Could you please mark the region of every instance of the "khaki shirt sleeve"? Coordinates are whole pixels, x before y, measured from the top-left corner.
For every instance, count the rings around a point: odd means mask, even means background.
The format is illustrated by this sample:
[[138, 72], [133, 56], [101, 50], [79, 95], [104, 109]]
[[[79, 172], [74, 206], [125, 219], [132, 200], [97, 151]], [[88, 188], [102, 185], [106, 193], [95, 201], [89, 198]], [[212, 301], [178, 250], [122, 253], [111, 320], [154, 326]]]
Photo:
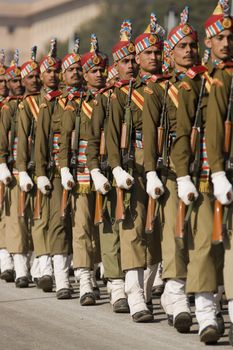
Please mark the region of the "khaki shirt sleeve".
[[46, 103], [42, 103], [40, 107], [39, 115], [37, 125], [37, 129], [35, 143], [35, 153], [36, 171], [36, 175], [39, 176], [46, 176], [48, 164], [48, 160], [49, 138], [51, 118], [48, 106]]
[[231, 76], [227, 73], [219, 69], [216, 71], [210, 93], [207, 107], [206, 128], [206, 143], [208, 159], [211, 171], [213, 172], [224, 171], [224, 155], [223, 151], [224, 145], [224, 138], [225, 132], [224, 127], [224, 123], [227, 116], [228, 102], [229, 97], [230, 93], [231, 80]]
[[61, 121], [62, 126], [61, 131], [60, 145], [59, 156], [59, 163], [61, 168], [70, 166], [70, 152], [72, 133], [75, 127], [75, 103], [71, 101], [70, 101], [67, 106], [63, 114]]
[[125, 103], [124, 98], [122, 94], [118, 88], [116, 88], [111, 98], [110, 111], [108, 128], [107, 139], [107, 148], [109, 163], [112, 169], [117, 166], [121, 166], [120, 146], [121, 132], [121, 127], [124, 116], [125, 108], [124, 110]]
[[[178, 96], [177, 122], [176, 135], [176, 140], [175, 140], [171, 156], [175, 166], [177, 177], [185, 176], [189, 174], [189, 166], [192, 156], [190, 144], [190, 138], [195, 118], [196, 111], [198, 100], [198, 89], [193, 85], [196, 84], [189, 79], [190, 78], [186, 78], [189, 85], [185, 87], [187, 88], [182, 87], [179, 89]], [[198, 86], [200, 86], [198, 81]]]
[[97, 98], [97, 103], [94, 107], [92, 116], [90, 132], [88, 140], [88, 144], [86, 152], [87, 160], [87, 164], [89, 169], [92, 170], [100, 167], [99, 160], [100, 141], [102, 128], [104, 127], [104, 123], [106, 112], [107, 99], [106, 96], [102, 95], [98, 95]]
[[18, 122], [18, 146], [17, 159], [16, 163], [18, 171], [27, 171], [27, 165], [30, 157], [29, 153], [28, 142], [28, 138], [30, 134], [32, 121], [33, 116], [32, 115], [29, 107], [26, 101], [22, 102], [22, 106], [19, 111]]
[[142, 115], [143, 125], [142, 130], [143, 134], [144, 146], [144, 157], [145, 171], [147, 172], [156, 170], [157, 148], [157, 128], [159, 127], [162, 108], [162, 100], [163, 102], [162, 95], [163, 95], [162, 88], [156, 83], [150, 83], [145, 91], [144, 99], [144, 103]]
[[[15, 112], [11, 105], [7, 102], [3, 107], [1, 111], [0, 126], [0, 163], [7, 163], [7, 159], [9, 155], [9, 144], [8, 137], [11, 127], [11, 119], [12, 119]], [[15, 106], [16, 108], [16, 103]]]

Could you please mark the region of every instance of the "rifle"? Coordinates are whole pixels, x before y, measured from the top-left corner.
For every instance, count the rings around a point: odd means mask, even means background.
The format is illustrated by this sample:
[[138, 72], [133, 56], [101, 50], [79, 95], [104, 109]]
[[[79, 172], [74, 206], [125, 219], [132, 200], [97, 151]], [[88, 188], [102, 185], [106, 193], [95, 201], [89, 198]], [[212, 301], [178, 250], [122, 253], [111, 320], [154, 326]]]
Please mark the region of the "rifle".
[[[225, 164], [225, 170], [229, 178], [233, 177], [232, 176], [233, 170], [233, 142], [231, 141], [232, 133], [232, 119], [231, 115], [232, 111], [233, 95], [233, 74], [231, 81], [230, 93], [228, 103], [227, 113], [227, 117], [225, 121], [225, 129], [224, 148], [225, 157], [229, 156]], [[224, 208], [224, 217], [223, 212], [222, 204], [217, 200], [215, 200], [214, 207], [214, 221], [212, 237], [212, 244], [218, 244], [223, 242], [223, 236], [228, 215], [229, 210], [228, 206]], [[231, 195], [228, 192], [227, 196], [229, 200]]]
[[[108, 166], [107, 161], [106, 142], [105, 144], [106, 134], [106, 125], [107, 119], [109, 116], [109, 112], [111, 93], [111, 89], [108, 94], [106, 110], [106, 116], [104, 122], [104, 127], [101, 131], [100, 142], [100, 147], [99, 151], [100, 159], [100, 168], [102, 173], [108, 177], [107, 174], [107, 168]], [[94, 223], [95, 225], [99, 225], [103, 223], [103, 218], [104, 208], [106, 207], [106, 203], [107, 197], [105, 197], [105, 205], [103, 205], [103, 196], [100, 192], [96, 191], [95, 210]], [[106, 192], [107, 190], [107, 193], [110, 189], [110, 186], [106, 183], [104, 186]]]
[[[159, 126], [157, 131], [158, 135], [158, 141], [157, 148], [159, 157], [158, 160], [158, 167], [160, 167], [167, 166], [167, 154], [167, 152], [165, 156], [165, 147], [167, 147], [168, 135], [168, 130], [165, 130], [165, 123], [166, 107], [166, 103], [168, 94], [169, 86], [169, 81], [166, 81], [165, 88], [163, 104], [160, 120], [160, 126]], [[149, 195], [147, 210], [146, 224], [145, 228], [145, 232], [149, 234], [153, 232], [155, 219], [157, 215], [159, 208], [159, 202], [157, 202], [157, 207], [156, 204], [156, 199], [154, 199], [150, 196]], [[161, 193], [160, 189], [156, 188], [155, 190], [155, 194], [159, 196]]]
[[[200, 169], [201, 135], [202, 119], [201, 106], [202, 100], [204, 93], [206, 80], [204, 75], [202, 75], [200, 93], [199, 91], [198, 103], [195, 118], [194, 124], [192, 128], [190, 145], [192, 154], [194, 155], [194, 160], [190, 166], [190, 173], [192, 177], [193, 182], [196, 188], [197, 186]], [[180, 232], [177, 231], [177, 238], [184, 238], [185, 227], [188, 225], [189, 219], [193, 210], [194, 204], [194, 193], [189, 193], [188, 198], [191, 203], [188, 208], [184, 221], [184, 223], [179, 229]], [[206, 49], [204, 57], [204, 63], [207, 63], [209, 56], [209, 51]]]
[[[131, 146], [132, 125], [131, 104], [131, 100], [133, 85], [133, 80], [131, 79], [129, 83], [129, 88], [127, 102], [125, 109], [124, 120], [123, 118], [121, 133], [121, 143], [120, 141], [121, 155], [123, 168], [125, 168], [132, 173], [132, 168], [130, 164], [131, 158], [131, 150], [132, 144]], [[125, 217], [126, 206], [124, 204], [124, 190], [118, 187], [116, 187], [117, 200], [115, 218], [117, 223], [124, 221]], [[129, 179], [127, 179], [126, 182], [128, 186], [132, 185], [132, 181]]]
[[[70, 164], [71, 171], [74, 179], [76, 179], [77, 175], [77, 157], [79, 142], [80, 125], [81, 119], [81, 112], [83, 96], [83, 92], [81, 92], [80, 95], [80, 101], [76, 112], [75, 125], [75, 131], [72, 132], [71, 146], [72, 154]], [[61, 204], [60, 211], [60, 217], [63, 224], [64, 224], [67, 213], [67, 209], [71, 199], [71, 191], [69, 190], [63, 189]], [[72, 188], [72, 182], [68, 183], [68, 187]]]

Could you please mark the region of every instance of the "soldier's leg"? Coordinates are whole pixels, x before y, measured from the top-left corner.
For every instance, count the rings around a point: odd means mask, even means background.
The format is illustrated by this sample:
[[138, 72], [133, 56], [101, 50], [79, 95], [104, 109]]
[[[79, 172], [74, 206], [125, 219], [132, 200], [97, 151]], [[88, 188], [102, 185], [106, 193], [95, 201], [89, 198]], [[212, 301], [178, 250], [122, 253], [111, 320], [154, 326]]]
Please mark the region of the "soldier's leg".
[[0, 278], [6, 281], [7, 282], [14, 282], [14, 268], [13, 259], [9, 252], [7, 251], [6, 246], [6, 234], [5, 213], [5, 207], [2, 213], [1, 212], [0, 229], [0, 265], [1, 273]]
[[224, 282], [226, 297], [228, 301], [228, 309], [230, 321], [231, 322], [229, 332], [229, 340], [231, 345], [233, 346], [233, 285], [232, 280], [233, 272], [232, 274], [233, 258], [233, 234], [232, 236], [233, 228], [233, 209], [232, 204], [229, 208], [228, 221], [228, 228], [227, 233], [224, 238], [225, 257], [224, 262]]
[[145, 179], [135, 171], [134, 174], [134, 184], [131, 190], [130, 210], [126, 210], [126, 217], [123, 223], [119, 227], [120, 231], [121, 251], [121, 258], [122, 268], [125, 273], [125, 290], [128, 297], [128, 301], [132, 317], [135, 322], [144, 322], [153, 320], [153, 316], [149, 311], [146, 304], [144, 294], [144, 269], [147, 263], [146, 254], [147, 245], [145, 232], [146, 210], [147, 196], [145, 190]]
[[204, 193], [201, 193], [195, 204], [193, 212], [191, 216], [191, 223], [192, 229], [188, 238], [189, 250], [189, 255], [190, 261], [188, 265], [188, 270], [186, 290], [189, 293], [195, 293], [195, 297], [196, 315], [199, 326], [199, 333], [201, 341], [206, 342], [206, 338], [216, 341], [219, 336], [214, 306], [214, 299], [213, 292], [217, 290], [216, 271], [214, 261], [212, 254], [212, 241], [213, 219], [213, 196]]
[[7, 250], [11, 253], [13, 257], [14, 265], [16, 276], [16, 287], [28, 287], [28, 281], [27, 274], [28, 276], [27, 255], [29, 247], [29, 235], [28, 226], [26, 221], [24, 217], [19, 219], [18, 214], [18, 200], [19, 190], [16, 179], [14, 176], [9, 188], [7, 189], [6, 200], [6, 244]]
[[173, 324], [176, 329], [181, 332], [188, 332], [192, 323], [191, 313], [188, 298], [185, 292], [185, 283], [187, 275], [187, 267], [188, 257], [185, 239], [182, 245], [175, 239], [176, 221], [176, 216], [178, 205], [178, 199], [175, 179], [169, 179], [168, 177], [165, 189], [165, 193], [161, 199], [162, 203], [161, 210], [161, 219], [163, 228], [162, 241], [163, 278], [166, 282], [164, 292], [161, 297], [161, 303], [165, 312], [168, 316], [168, 320], [169, 324]]
[[102, 260], [104, 267], [104, 277], [108, 280], [107, 285], [107, 289], [110, 295], [110, 302], [113, 308], [113, 312], [122, 313], [129, 312], [128, 304], [126, 298], [125, 292], [124, 275], [121, 267], [120, 252], [120, 248], [119, 225], [114, 220], [115, 215], [116, 193], [114, 187], [108, 195], [107, 203], [107, 207], [105, 212], [104, 223], [99, 226], [100, 239]]
[[53, 273], [52, 260], [50, 256], [50, 246], [48, 230], [49, 222], [49, 197], [42, 194], [41, 205], [41, 217], [34, 220], [34, 208], [36, 200], [36, 194], [37, 190], [36, 186], [33, 190], [31, 201], [31, 208], [32, 230], [32, 237], [34, 248], [35, 255], [38, 260], [40, 274], [39, 278], [38, 285], [43, 291], [48, 292], [52, 291], [53, 283], [52, 277]]
[[60, 214], [61, 202], [63, 190], [60, 177], [54, 176], [52, 183], [53, 190], [51, 192], [49, 203], [49, 231], [50, 252], [53, 257], [54, 274], [55, 278], [57, 299], [67, 299], [71, 298], [71, 294], [69, 282], [69, 267], [68, 263], [69, 261], [68, 256], [69, 250], [69, 235], [72, 233], [68, 231], [69, 226], [62, 223]]
[[93, 257], [92, 234], [93, 227], [94, 199], [94, 193], [80, 194], [76, 193], [74, 196], [74, 216], [73, 239], [73, 263], [74, 269], [79, 269], [80, 281], [80, 301], [81, 305], [95, 305], [95, 296], [93, 292], [93, 287], [91, 281], [91, 270], [93, 266]]

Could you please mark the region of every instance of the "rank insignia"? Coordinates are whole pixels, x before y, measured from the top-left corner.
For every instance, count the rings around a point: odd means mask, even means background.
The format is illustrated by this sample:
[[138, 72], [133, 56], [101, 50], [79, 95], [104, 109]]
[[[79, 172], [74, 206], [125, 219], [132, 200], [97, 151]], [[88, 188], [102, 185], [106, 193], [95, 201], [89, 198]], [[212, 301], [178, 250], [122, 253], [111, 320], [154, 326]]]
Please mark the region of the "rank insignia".
[[133, 43], [130, 43], [128, 47], [128, 51], [131, 53], [135, 52], [135, 47]]
[[94, 64], [97, 65], [100, 63], [100, 60], [98, 56], [94, 56], [93, 61]]
[[229, 18], [224, 18], [222, 24], [225, 29], [227, 29], [231, 28], [232, 24], [231, 19]]
[[153, 94], [153, 90], [148, 87], [145, 87], [144, 90], [145, 93], [152, 95]]
[[182, 31], [185, 35], [186, 35], [190, 34], [191, 30], [191, 29], [187, 24], [183, 26]]
[[152, 35], [149, 37], [149, 42], [152, 46], [153, 45], [157, 42], [157, 37]]

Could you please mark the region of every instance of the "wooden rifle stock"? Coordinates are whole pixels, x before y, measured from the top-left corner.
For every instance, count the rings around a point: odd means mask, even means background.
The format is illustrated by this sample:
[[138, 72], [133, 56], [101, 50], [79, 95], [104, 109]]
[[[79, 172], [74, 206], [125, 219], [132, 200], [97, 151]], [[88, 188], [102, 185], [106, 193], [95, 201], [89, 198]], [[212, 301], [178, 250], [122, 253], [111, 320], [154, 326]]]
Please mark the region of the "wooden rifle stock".
[[213, 225], [212, 240], [213, 244], [217, 244], [223, 241], [223, 229], [222, 225], [223, 211], [222, 204], [217, 200], [215, 200], [214, 207], [214, 220]]
[[99, 225], [103, 223], [103, 196], [100, 192], [96, 191], [96, 195], [95, 208], [95, 212], [94, 223], [95, 225]]
[[124, 198], [124, 190], [118, 187], [116, 187], [117, 200], [116, 207], [116, 211], [115, 218], [117, 223], [122, 222], [125, 218]]
[[232, 122], [230, 120], [226, 120], [225, 123], [225, 131], [224, 148], [224, 153], [228, 154], [230, 149], [231, 142], [231, 138]]
[[127, 123], [123, 122], [125, 123], [122, 123], [121, 134], [121, 140], [120, 145], [121, 149], [127, 149], [128, 145], [127, 134]]
[[154, 228], [155, 210], [156, 204], [156, 200], [149, 196], [148, 203], [147, 212], [146, 223], [145, 232], [148, 233], [152, 233]]
[[[184, 225], [185, 219], [186, 206], [184, 202], [181, 200], [179, 200], [177, 215], [176, 220], [175, 238], [178, 239], [183, 239], [185, 234], [185, 229]], [[195, 198], [193, 193], [189, 193], [188, 196], [189, 201], [193, 202]]]
[[165, 128], [163, 126], [159, 126], [158, 129], [158, 152], [159, 156], [162, 156], [164, 143], [164, 138]]
[[[24, 217], [25, 213], [26, 203], [26, 192], [21, 190], [19, 191], [18, 204], [18, 217], [20, 218]], [[32, 187], [29, 183], [27, 186], [27, 191], [29, 191], [33, 188]]]
[[196, 126], [194, 126], [192, 127], [191, 138], [191, 142], [190, 142], [192, 154], [194, 155], [195, 153], [196, 146], [197, 142], [197, 138], [198, 130]]
[[4, 204], [5, 188], [5, 185], [1, 180], [0, 185], [0, 214], [3, 212]]
[[[67, 212], [68, 201], [69, 193], [70, 190], [64, 189], [63, 188], [62, 198], [61, 200], [60, 215], [61, 220], [65, 220]], [[70, 189], [72, 189], [73, 185], [74, 184], [70, 181], [69, 180], [67, 184]]]
[[42, 199], [42, 194], [40, 190], [38, 189], [37, 188], [35, 203], [34, 208], [34, 212], [33, 214], [34, 220], [38, 220], [41, 219], [41, 215]]

